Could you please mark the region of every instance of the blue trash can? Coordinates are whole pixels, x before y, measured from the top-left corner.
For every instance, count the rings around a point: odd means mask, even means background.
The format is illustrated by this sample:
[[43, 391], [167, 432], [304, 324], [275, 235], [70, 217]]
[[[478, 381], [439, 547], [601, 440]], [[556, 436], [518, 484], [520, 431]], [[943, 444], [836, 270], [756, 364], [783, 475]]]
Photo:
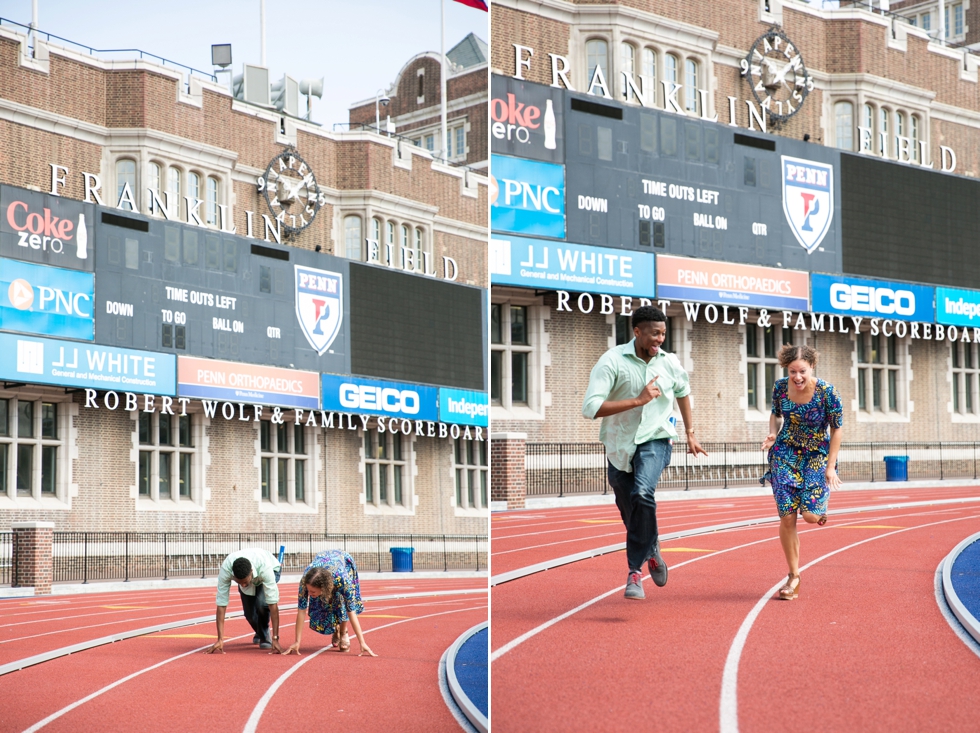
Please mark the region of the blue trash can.
[[884, 459], [886, 471], [886, 481], [908, 481], [908, 456], [886, 456]]
[[392, 558], [392, 572], [413, 572], [413, 548], [396, 548], [392, 547], [390, 551]]

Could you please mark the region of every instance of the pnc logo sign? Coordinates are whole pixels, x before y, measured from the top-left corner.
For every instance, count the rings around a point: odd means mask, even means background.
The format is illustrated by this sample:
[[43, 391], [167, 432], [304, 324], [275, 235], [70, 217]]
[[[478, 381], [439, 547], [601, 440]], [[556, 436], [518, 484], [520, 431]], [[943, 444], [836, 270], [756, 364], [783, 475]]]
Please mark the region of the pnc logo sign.
[[92, 304], [94, 299], [94, 276], [90, 273], [7, 259], [0, 259], [0, 329], [51, 336], [90, 340], [94, 338], [94, 321]]
[[565, 236], [565, 200], [564, 167], [560, 165], [493, 154], [491, 163], [493, 172], [490, 189], [492, 222], [492, 228], [496, 230], [561, 238]]

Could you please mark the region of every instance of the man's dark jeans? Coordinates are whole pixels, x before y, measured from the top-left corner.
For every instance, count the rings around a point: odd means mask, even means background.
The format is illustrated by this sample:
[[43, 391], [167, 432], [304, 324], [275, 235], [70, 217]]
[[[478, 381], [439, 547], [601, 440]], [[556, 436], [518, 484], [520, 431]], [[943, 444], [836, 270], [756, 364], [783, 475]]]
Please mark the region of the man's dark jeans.
[[264, 586], [260, 585], [256, 587], [255, 595], [248, 595], [239, 590], [244, 612], [244, 616], [256, 634], [265, 642], [271, 642], [269, 631], [270, 613], [266, 600]]
[[656, 513], [655, 490], [662, 472], [670, 463], [672, 447], [669, 439], [657, 439], [638, 445], [632, 461], [633, 473], [620, 471], [609, 463], [607, 467], [608, 481], [614, 490], [617, 506], [627, 530], [626, 550], [629, 570], [642, 570], [644, 563], [652, 556], [658, 537]]

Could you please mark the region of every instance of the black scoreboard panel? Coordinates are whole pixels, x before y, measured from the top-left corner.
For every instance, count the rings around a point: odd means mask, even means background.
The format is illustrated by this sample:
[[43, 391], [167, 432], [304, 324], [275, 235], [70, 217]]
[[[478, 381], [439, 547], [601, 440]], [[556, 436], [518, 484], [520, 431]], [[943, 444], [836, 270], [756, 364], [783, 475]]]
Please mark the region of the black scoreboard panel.
[[980, 182], [970, 179], [913, 166], [886, 162], [861, 155], [843, 154], [842, 159], [842, 194], [843, 264], [845, 272], [894, 280], [912, 281], [975, 289], [980, 285], [980, 259], [976, 255], [976, 243], [980, 228]]
[[359, 295], [351, 300], [351, 372], [357, 375], [388, 378], [413, 383], [434, 384], [478, 391], [486, 390], [485, 366], [487, 337], [486, 330], [485, 291], [474, 287], [457, 285], [423, 276], [407, 275], [382, 267], [350, 263], [350, 291]]
[[322, 356], [316, 353], [301, 330], [296, 314], [294, 263], [343, 275], [345, 312], [349, 312], [349, 261], [343, 258], [260, 242], [195, 226], [160, 220], [98, 207], [95, 226], [96, 274], [96, 342], [105, 345], [333, 373], [349, 373], [349, 322], [345, 315], [336, 338]]
[[[653, 109], [619, 103], [587, 95], [566, 93], [564, 98], [566, 186], [566, 240], [579, 243], [831, 273], [841, 272], [839, 217], [835, 216], [820, 246], [809, 254], [794, 236], [783, 209], [782, 155], [838, 166], [840, 155], [835, 149]], [[839, 185], [834, 187], [835, 204], [839, 207]]]

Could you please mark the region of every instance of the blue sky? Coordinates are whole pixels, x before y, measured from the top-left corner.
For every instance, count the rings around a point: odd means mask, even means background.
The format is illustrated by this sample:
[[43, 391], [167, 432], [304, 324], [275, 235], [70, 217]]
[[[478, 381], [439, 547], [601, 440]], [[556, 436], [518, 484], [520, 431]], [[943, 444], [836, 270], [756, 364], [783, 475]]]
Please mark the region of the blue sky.
[[[377, 90], [388, 86], [406, 61], [419, 52], [440, 50], [440, 0], [312, 0], [300, 1], [266, 0], [266, 50], [271, 79], [277, 80], [285, 73], [297, 79], [326, 77], [322, 100], [313, 100], [313, 120], [327, 125], [348, 120], [347, 109], [352, 102], [374, 96]], [[39, 29], [88, 46], [105, 49], [136, 48], [210, 73], [212, 43], [232, 43], [234, 72], [240, 74], [242, 63], [260, 63], [259, 0], [169, 0], [160, 3], [117, 0], [39, 0]], [[489, 42], [488, 13], [446, 0], [446, 51], [470, 32]], [[0, 17], [26, 24], [31, 21], [31, 0], [0, 0]]]

